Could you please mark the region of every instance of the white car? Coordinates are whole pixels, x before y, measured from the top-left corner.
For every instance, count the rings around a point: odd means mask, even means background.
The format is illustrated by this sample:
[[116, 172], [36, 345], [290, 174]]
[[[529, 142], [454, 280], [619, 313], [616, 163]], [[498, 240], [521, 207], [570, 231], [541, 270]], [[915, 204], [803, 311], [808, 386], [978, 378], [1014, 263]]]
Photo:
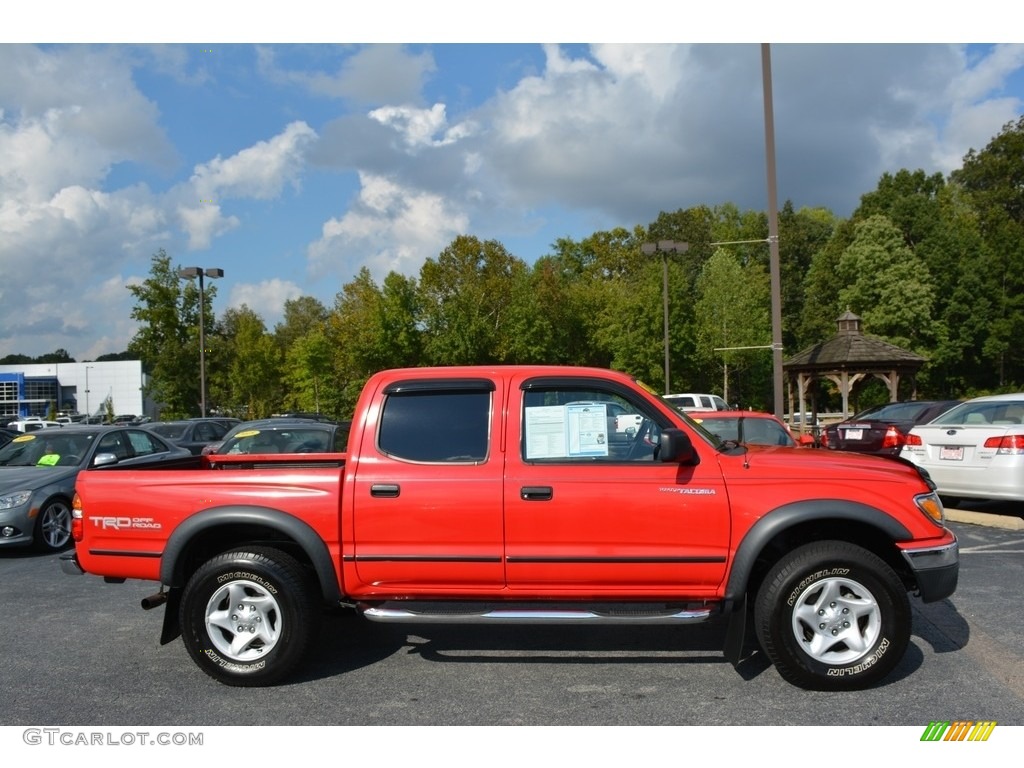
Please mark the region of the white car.
[[26, 417], [26, 418], [10, 422], [7, 428], [26, 433], [52, 427], [60, 427], [63, 425], [55, 421], [44, 420], [39, 417]]
[[663, 395], [663, 399], [676, 408], [685, 412], [694, 411], [726, 411], [730, 409], [724, 399], [716, 395], [710, 394], [701, 394], [684, 393]]
[[1024, 500], [1024, 392], [975, 398], [953, 408], [927, 424], [913, 427], [901, 452], [902, 457], [927, 470], [947, 504], [961, 498], [978, 499]]

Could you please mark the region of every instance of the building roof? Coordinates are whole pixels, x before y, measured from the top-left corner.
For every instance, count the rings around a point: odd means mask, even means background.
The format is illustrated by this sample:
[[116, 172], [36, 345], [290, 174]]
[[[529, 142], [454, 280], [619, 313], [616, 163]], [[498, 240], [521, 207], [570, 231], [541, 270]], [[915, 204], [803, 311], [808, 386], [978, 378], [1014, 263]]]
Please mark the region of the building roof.
[[828, 369], [835, 370], [850, 369], [861, 370], [883, 368], [919, 369], [924, 363], [925, 358], [881, 339], [863, 334], [861, 330], [861, 318], [847, 310], [837, 321], [839, 332], [829, 339], [802, 350], [784, 362], [783, 367], [788, 370], [813, 369]]

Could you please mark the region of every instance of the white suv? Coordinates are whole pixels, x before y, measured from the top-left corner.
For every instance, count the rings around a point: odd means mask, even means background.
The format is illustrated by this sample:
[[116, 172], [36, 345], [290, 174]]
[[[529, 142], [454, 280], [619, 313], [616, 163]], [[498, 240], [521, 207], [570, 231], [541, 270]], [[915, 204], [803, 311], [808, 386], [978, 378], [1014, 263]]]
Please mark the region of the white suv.
[[675, 407], [683, 411], [723, 411], [730, 410], [729, 406], [721, 397], [710, 394], [672, 394], [664, 395], [664, 399]]

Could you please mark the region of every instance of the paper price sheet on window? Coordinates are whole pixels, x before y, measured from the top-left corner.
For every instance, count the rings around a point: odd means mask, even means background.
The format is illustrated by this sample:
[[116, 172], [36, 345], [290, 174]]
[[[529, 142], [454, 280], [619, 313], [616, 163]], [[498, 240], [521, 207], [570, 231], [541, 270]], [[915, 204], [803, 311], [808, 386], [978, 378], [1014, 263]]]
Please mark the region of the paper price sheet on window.
[[565, 405], [530, 407], [525, 409], [526, 460], [554, 458], [597, 457], [608, 457], [608, 426], [607, 409], [605, 403], [573, 403]]

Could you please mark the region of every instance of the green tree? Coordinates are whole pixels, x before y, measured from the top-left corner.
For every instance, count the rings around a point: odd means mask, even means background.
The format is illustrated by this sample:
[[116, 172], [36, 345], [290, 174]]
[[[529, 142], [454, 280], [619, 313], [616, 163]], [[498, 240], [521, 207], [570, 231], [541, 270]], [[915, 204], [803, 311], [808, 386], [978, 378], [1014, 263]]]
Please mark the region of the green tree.
[[1024, 335], [1024, 115], [1015, 122], [1007, 123], [999, 134], [981, 151], [972, 150], [965, 156], [962, 168], [952, 173], [951, 178], [971, 199], [985, 246], [985, 258], [977, 265], [986, 277], [982, 296], [993, 306], [988, 336], [983, 344], [982, 356], [992, 374], [992, 384], [997, 388], [1016, 388], [1024, 379], [1024, 347], [1018, 342]]
[[474, 237], [460, 235], [435, 259], [427, 259], [420, 271], [419, 293], [424, 333], [424, 352], [430, 362], [442, 365], [500, 363], [514, 360], [518, 349], [515, 336], [522, 331], [522, 313], [517, 315], [515, 303], [519, 288], [528, 275], [526, 264], [510, 254], [496, 241], [481, 241]]
[[233, 308], [226, 311], [218, 329], [218, 335], [224, 342], [226, 353], [223, 360], [224, 375], [213, 382], [211, 391], [223, 409], [243, 418], [258, 419], [270, 416], [282, 404], [281, 371], [282, 353], [259, 315], [244, 304], [238, 308]]
[[[771, 394], [761, 384], [765, 373], [771, 374], [771, 354], [769, 349], [749, 350], [728, 348], [766, 346], [771, 345], [770, 284], [768, 273], [758, 260], [743, 266], [729, 248], [719, 248], [705, 263], [697, 283], [698, 297], [696, 304], [697, 354], [706, 367], [721, 371], [722, 395], [730, 402], [740, 402], [765, 407], [771, 400]], [[728, 386], [729, 380], [737, 381], [736, 386]]]
[[930, 274], [926, 266], [906, 244], [900, 230], [885, 216], [876, 215], [856, 224], [854, 240], [842, 254], [837, 265], [840, 279], [844, 286], [839, 293], [839, 301], [862, 317], [867, 332], [884, 338], [896, 345], [916, 351], [927, 351], [933, 339], [933, 320], [934, 290]]
[[302, 296], [295, 299], [286, 300], [284, 304], [282, 321], [275, 326], [274, 335], [282, 351], [287, 351], [292, 344], [310, 332], [318, 329], [322, 330], [328, 319], [329, 311], [321, 301], [312, 296]]
[[[168, 419], [198, 415], [200, 408], [199, 346], [198, 342], [199, 288], [190, 281], [184, 284], [178, 275], [178, 267], [172, 267], [171, 259], [162, 248], [152, 258], [149, 278], [139, 284], [126, 286], [136, 300], [130, 317], [139, 323], [139, 328], [129, 344], [128, 351], [142, 362], [144, 370], [150, 375], [149, 396], [162, 406], [162, 411]], [[217, 290], [212, 285], [205, 288], [204, 318], [207, 332], [215, 324], [211, 303]]]
[[295, 340], [285, 352], [285, 362], [283, 380], [286, 389], [285, 404], [294, 410], [324, 413], [339, 417], [337, 391], [332, 382], [332, 347], [324, 327], [317, 327]]

